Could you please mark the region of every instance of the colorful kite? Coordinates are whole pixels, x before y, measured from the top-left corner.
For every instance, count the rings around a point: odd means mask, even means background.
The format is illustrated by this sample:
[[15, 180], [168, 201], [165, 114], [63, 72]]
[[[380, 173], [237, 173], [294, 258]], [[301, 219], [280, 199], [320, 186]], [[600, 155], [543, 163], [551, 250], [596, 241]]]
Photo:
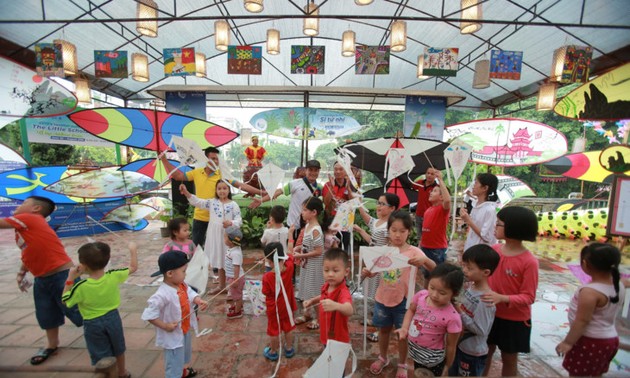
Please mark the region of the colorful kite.
[[[601, 164], [599, 160], [602, 151], [590, 151], [580, 153], [568, 154], [543, 164], [545, 167], [554, 172], [567, 177], [591, 182], [604, 183], [610, 183], [612, 179], [613, 174], [605, 169]], [[630, 174], [630, 170], [625, 172], [626, 175]]]
[[[122, 171], [132, 171], [140, 173], [153, 179], [161, 183], [166, 181], [168, 174], [160, 159], [149, 159], [147, 158], [134, 161], [119, 168]], [[191, 168], [187, 166], [183, 166], [178, 169], [184, 173], [185, 173], [191, 170]], [[174, 166], [178, 166], [180, 161], [168, 159], [169, 163]]]

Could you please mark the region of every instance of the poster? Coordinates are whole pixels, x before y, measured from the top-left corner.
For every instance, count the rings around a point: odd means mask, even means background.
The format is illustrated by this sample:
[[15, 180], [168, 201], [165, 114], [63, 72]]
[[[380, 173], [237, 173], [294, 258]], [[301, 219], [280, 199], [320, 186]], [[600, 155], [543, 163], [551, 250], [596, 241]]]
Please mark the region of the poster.
[[291, 74], [324, 74], [325, 60], [325, 46], [311, 46], [293, 45], [291, 48]]
[[[4, 197], [0, 197], [0, 218], [8, 217], [12, 215], [14, 210], [22, 203], [22, 201], [8, 198]], [[0, 157], [0, 172], [9, 171], [26, 167], [27, 165], [22, 162], [14, 161], [7, 161]]]
[[63, 63], [61, 45], [57, 45], [52, 43], [39, 43], [34, 46], [36, 57], [36, 71], [39, 76], [50, 77], [50, 76], [65, 77], [63, 67]]
[[261, 75], [262, 71], [262, 46], [228, 46], [227, 56], [228, 62], [228, 74], [234, 74]]
[[127, 51], [118, 51], [96, 50], [94, 52], [95, 76], [103, 78], [128, 78], [128, 58]]
[[458, 68], [458, 48], [445, 48], [425, 47], [424, 58], [423, 74], [427, 76], [448, 76], [452, 77], [456, 76]]
[[490, 75], [490, 79], [520, 80], [521, 75], [523, 52], [521, 51], [515, 51], [491, 50]]
[[179, 91], [177, 92], [166, 92], [166, 111], [200, 119], [206, 120], [206, 92], [187, 92]]
[[389, 74], [390, 58], [390, 46], [374, 46], [356, 45], [355, 64], [355, 74], [359, 75], [368, 74], [384, 75]]
[[616, 176], [611, 195], [611, 200], [609, 203], [609, 213], [607, 229], [607, 234], [628, 237], [630, 237], [630, 177], [622, 176]]
[[566, 53], [562, 75], [560, 82], [563, 83], [573, 83], [577, 82], [584, 83], [588, 82], [589, 76], [590, 64], [592, 56], [592, 47], [588, 46], [583, 46], [569, 45], [566, 49]]
[[195, 52], [194, 48], [167, 48], [163, 49], [164, 69], [165, 76], [181, 76], [196, 75]]
[[416, 138], [425, 138], [440, 141], [442, 141], [444, 131], [446, 108], [446, 98], [440, 97], [410, 96], [406, 96], [405, 103], [405, 113], [403, 131], [405, 137]]
[[29, 142], [52, 144], [77, 145], [83, 145], [105, 147], [114, 147], [113, 143], [94, 136], [78, 126], [65, 115], [63, 116], [40, 118], [25, 118], [26, 129]]

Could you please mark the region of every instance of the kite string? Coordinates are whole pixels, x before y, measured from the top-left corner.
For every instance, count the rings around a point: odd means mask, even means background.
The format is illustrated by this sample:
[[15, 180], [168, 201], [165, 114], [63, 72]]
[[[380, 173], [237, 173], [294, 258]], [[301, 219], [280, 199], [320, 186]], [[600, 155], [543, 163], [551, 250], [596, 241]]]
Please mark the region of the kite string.
[[89, 215], [86, 217], [98, 225], [102, 227], [109, 232], [119, 239], [122, 239], [122, 237], [118, 235], [110, 229], [100, 222], [96, 220]]

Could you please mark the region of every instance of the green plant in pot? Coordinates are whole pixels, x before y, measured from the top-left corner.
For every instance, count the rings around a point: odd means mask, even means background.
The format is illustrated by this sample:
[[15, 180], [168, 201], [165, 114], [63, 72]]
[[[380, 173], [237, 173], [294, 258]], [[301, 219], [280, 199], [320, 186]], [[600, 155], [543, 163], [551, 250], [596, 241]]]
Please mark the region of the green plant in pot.
[[162, 227], [160, 228], [161, 236], [162, 237], [170, 237], [170, 233], [167, 226], [168, 226], [168, 222], [173, 218], [172, 213], [172, 207], [165, 207], [163, 211], [161, 213], [159, 217], [159, 218], [163, 223]]

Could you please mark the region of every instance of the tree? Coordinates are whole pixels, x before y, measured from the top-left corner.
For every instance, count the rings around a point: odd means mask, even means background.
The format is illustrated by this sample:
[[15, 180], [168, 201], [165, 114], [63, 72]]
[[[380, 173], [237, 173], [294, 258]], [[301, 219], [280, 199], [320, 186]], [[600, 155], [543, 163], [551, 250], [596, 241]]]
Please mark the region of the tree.
[[327, 143], [325, 144], [319, 145], [314, 154], [314, 159], [318, 160], [321, 164], [323, 169], [332, 171], [332, 168], [335, 162], [337, 157], [334, 150], [338, 145], [337, 143]]
[[272, 163], [285, 170], [290, 170], [300, 165], [300, 147], [293, 144], [284, 144], [271, 141], [267, 147], [266, 145], [267, 154], [265, 160]]

